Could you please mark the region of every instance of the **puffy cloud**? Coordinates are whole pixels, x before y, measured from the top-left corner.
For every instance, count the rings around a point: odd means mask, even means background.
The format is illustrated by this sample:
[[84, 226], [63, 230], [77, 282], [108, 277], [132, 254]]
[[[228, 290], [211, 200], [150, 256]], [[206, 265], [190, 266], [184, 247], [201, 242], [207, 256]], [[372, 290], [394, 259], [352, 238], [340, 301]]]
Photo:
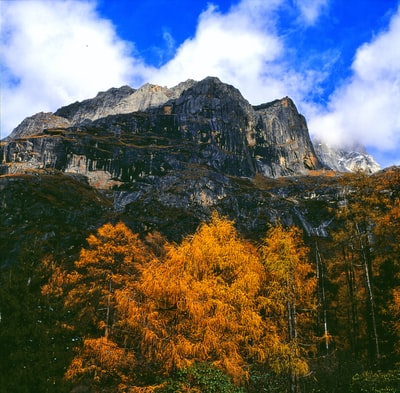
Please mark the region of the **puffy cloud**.
[[[210, 5], [199, 17], [195, 35], [179, 46], [174, 55], [175, 42], [168, 30], [163, 31], [167, 53], [160, 53], [159, 59], [172, 59], [157, 68], [143, 63], [134, 50], [134, 44], [125, 42], [118, 37], [111, 22], [103, 19], [96, 13], [96, 1], [60, 0], [56, 2], [44, 0], [26, 1], [17, 0], [12, 2], [1, 2], [3, 18], [1, 37], [3, 49], [2, 84], [2, 136], [6, 135], [25, 117], [40, 111], [52, 111], [61, 105], [93, 96], [99, 91], [129, 83], [135, 88], [147, 81], [171, 86], [190, 78], [199, 80], [209, 75], [217, 76], [225, 82], [235, 85], [253, 103], [260, 103], [288, 95], [300, 102], [319, 76], [316, 71], [296, 72], [287, 59], [287, 49], [284, 41], [277, 31], [278, 11], [289, 4], [286, 0], [242, 0], [234, 5], [223, 15], [215, 5]], [[312, 2], [318, 4], [323, 0], [308, 0], [306, 8], [301, 8], [301, 13], [306, 15], [306, 10], [313, 9], [313, 20], [317, 17], [319, 6], [313, 6]]]
[[[152, 82], [171, 86], [189, 78], [200, 80], [209, 75], [216, 76], [225, 82], [232, 84], [238, 88], [246, 98], [255, 104], [272, 100], [288, 95], [297, 100], [302, 100], [320, 77], [322, 73], [314, 70], [308, 70], [302, 73], [297, 72], [288, 59], [288, 49], [277, 29], [278, 12], [288, 3], [284, 0], [275, 0], [266, 2], [262, 0], [243, 0], [223, 15], [216, 6], [211, 5], [200, 15], [197, 28], [194, 37], [186, 40], [178, 49], [175, 56], [167, 64], [155, 70], [150, 78]], [[317, 10], [313, 15], [316, 19]]]
[[118, 38], [111, 22], [100, 18], [96, 12], [95, 3], [88, 1], [17, 1], [1, 2], [2, 19], [1, 30], [2, 56], [2, 81], [1, 124], [2, 136], [8, 134], [24, 117], [40, 111], [54, 111], [58, 106], [95, 95], [98, 91], [121, 85], [132, 79], [132, 75], [141, 75], [145, 73], [145, 68], [141, 62], [132, 56], [134, 46]]
[[[352, 66], [352, 76], [336, 89], [330, 98], [327, 109], [313, 108], [317, 111], [309, 116], [309, 124], [311, 132], [325, 141], [339, 145], [360, 143], [367, 146], [383, 159], [385, 155], [392, 157], [393, 153], [400, 150], [400, 45], [400, 7], [392, 17], [388, 29], [375, 36], [371, 42], [365, 44], [358, 48]], [[397, 162], [399, 157], [397, 153]]]
[[324, 84], [340, 57], [339, 48], [327, 48], [325, 52], [304, 51], [296, 47], [297, 37], [309, 26], [316, 25], [329, 6], [329, 0], [243, 0], [235, 2], [225, 14], [212, 4], [199, 16], [195, 34], [178, 46], [167, 27], [164, 31], [165, 53], [160, 51], [159, 60], [168, 62], [156, 67], [144, 63], [135, 51], [134, 43], [125, 42], [118, 37], [114, 26], [97, 13], [95, 0], [24, 1], [17, 0], [8, 2], [0, 1], [2, 12], [1, 36], [2, 50], [1, 76], [2, 80], [1, 121], [2, 138], [26, 117], [40, 111], [53, 111], [62, 105], [96, 95], [98, 91], [127, 84], [137, 88], [146, 81], [172, 86], [188, 78], [199, 80], [209, 75], [217, 76], [223, 81], [235, 85], [253, 105], [289, 95], [307, 118], [311, 133], [332, 144], [357, 143], [368, 145], [380, 157], [400, 150], [400, 89], [399, 85], [400, 65], [400, 9], [392, 18], [387, 30], [380, 33], [370, 42], [363, 45], [357, 50], [352, 67], [352, 76], [337, 87], [325, 106], [312, 103], [315, 96], [324, 95]]
[[246, 14], [241, 15], [237, 12], [221, 15], [216, 7], [210, 6], [200, 17], [195, 37], [184, 42], [180, 47], [172, 60], [155, 72], [153, 79], [159, 83], [174, 84], [188, 78], [201, 79], [209, 75], [215, 75], [228, 82], [237, 82], [244, 80], [253, 79], [260, 75], [266, 62], [274, 61], [282, 53], [282, 44], [278, 38], [271, 34], [266, 34], [252, 26]]

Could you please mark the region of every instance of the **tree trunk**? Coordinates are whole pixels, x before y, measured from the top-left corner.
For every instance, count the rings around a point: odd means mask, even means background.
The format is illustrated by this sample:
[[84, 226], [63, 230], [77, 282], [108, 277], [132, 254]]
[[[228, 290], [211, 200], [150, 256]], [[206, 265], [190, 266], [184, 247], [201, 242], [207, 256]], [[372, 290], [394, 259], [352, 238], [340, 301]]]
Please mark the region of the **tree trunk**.
[[[379, 367], [380, 354], [379, 335], [378, 337], [377, 326], [375, 308], [373, 291], [372, 284], [372, 274], [371, 264], [369, 256], [369, 247], [365, 247], [364, 241], [365, 233], [364, 237], [360, 229], [358, 224], [355, 222], [357, 233], [359, 239], [362, 257], [362, 263], [364, 275], [364, 281], [367, 294], [368, 313], [370, 318], [368, 323], [370, 331], [370, 336], [373, 342], [374, 352], [374, 359], [376, 362], [376, 366]], [[368, 243], [368, 238], [366, 242]]]
[[318, 325], [323, 327], [323, 335], [325, 343], [325, 348], [326, 356], [329, 352], [329, 336], [327, 316], [326, 296], [325, 291], [325, 271], [321, 255], [319, 249], [317, 241], [315, 244], [316, 250], [316, 264], [317, 282], [318, 290], [317, 288], [318, 298], [318, 307], [321, 308], [322, 306], [322, 322], [321, 324], [320, 313], [318, 313]]

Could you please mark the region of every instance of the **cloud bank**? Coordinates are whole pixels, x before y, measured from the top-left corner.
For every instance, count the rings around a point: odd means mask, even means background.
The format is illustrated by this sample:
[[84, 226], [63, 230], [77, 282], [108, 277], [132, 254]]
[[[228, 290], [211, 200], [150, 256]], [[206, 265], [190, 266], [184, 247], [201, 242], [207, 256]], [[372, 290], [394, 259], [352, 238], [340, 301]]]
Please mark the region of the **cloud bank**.
[[[159, 57], [172, 59], [160, 66], [146, 64], [135, 51], [134, 43], [125, 42], [117, 36], [115, 26], [97, 13], [95, 1], [60, 0], [56, 2], [41, 0], [1, 2], [2, 12], [1, 40], [2, 44], [2, 76], [1, 137], [5, 136], [26, 117], [40, 111], [55, 111], [59, 106], [96, 95], [98, 91], [127, 84], [137, 87], [146, 82], [172, 86], [188, 78], [199, 80], [209, 75], [218, 76], [222, 81], [235, 85], [252, 104], [267, 102], [287, 95], [293, 98], [299, 109], [307, 118], [311, 134], [333, 144], [347, 144], [360, 143], [366, 145], [382, 158], [387, 154], [394, 163], [400, 163], [400, 109], [400, 89], [399, 85], [400, 63], [400, 9], [392, 16], [389, 26], [359, 48], [355, 54], [350, 77], [340, 82], [323, 107], [313, 98], [323, 90], [323, 85], [338, 58], [338, 51], [331, 48], [320, 54], [320, 63], [309, 61], [315, 54], [305, 54], [300, 58], [298, 49], [287, 37], [316, 25], [329, 7], [329, 0], [243, 0], [232, 6], [228, 12], [222, 13], [217, 6], [210, 4], [199, 17], [195, 34], [178, 46], [167, 30], [164, 35], [167, 53]], [[290, 15], [292, 19], [284, 31], [279, 23], [282, 15]]]
[[400, 23], [400, 7], [393, 16], [387, 29], [379, 34], [370, 42], [363, 45], [357, 50], [352, 66], [352, 76], [341, 84], [331, 96], [326, 108], [314, 108], [315, 112], [309, 116], [309, 127], [315, 135], [330, 143], [339, 145], [361, 143], [373, 149], [383, 160], [385, 155], [392, 157], [394, 163], [400, 164]]
[[[296, 101], [302, 101], [322, 78], [323, 72], [317, 69], [297, 70], [289, 59], [293, 48], [288, 48], [283, 35], [279, 33], [277, 25], [280, 12], [284, 12], [289, 3], [285, 0], [272, 0], [267, 2], [260, 0], [243, 0], [224, 14], [220, 13], [218, 7], [211, 5], [200, 15], [195, 36], [185, 41], [177, 50], [173, 59], [163, 66], [150, 73], [149, 77], [153, 83], [172, 85], [189, 78], [200, 80], [209, 75], [217, 76], [222, 80], [237, 87], [253, 105], [289, 95]], [[302, 26], [314, 23], [319, 13], [326, 5], [326, 0], [309, 0], [298, 3], [296, 23]]]
[[145, 68], [139, 59], [133, 56], [134, 46], [118, 38], [112, 23], [97, 16], [94, 2], [60, 1], [1, 1], [1, 46], [2, 52], [1, 75], [1, 135], [7, 134], [27, 116], [40, 111], [53, 111], [60, 105], [94, 96], [99, 91], [124, 84], [135, 79], [135, 75], [140, 76]]

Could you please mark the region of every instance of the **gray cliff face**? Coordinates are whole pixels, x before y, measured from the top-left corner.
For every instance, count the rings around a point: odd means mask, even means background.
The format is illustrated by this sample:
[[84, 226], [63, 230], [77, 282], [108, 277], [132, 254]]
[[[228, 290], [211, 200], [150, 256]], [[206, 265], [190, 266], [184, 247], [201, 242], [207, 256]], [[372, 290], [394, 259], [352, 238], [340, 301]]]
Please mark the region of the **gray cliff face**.
[[81, 102], [76, 102], [67, 106], [59, 108], [55, 113], [56, 116], [67, 118], [71, 125], [77, 124], [86, 120], [92, 120], [109, 115], [124, 99], [135, 93], [135, 90], [128, 86], [123, 86], [119, 88], [112, 88], [105, 92], [101, 92], [94, 98], [85, 100]]
[[105, 92], [101, 92], [94, 98], [72, 104], [58, 109], [55, 113], [56, 116], [64, 117], [68, 119], [72, 125], [76, 125], [88, 120], [92, 121], [112, 115], [144, 111], [152, 107], [158, 107], [171, 99], [179, 97], [183, 90], [195, 83], [192, 79], [170, 88], [149, 84], [145, 85], [136, 90], [126, 86], [119, 88], [112, 88]]
[[237, 89], [232, 86], [222, 83], [216, 78], [209, 77], [184, 91], [178, 99], [171, 102], [172, 106], [172, 113], [176, 120], [178, 129], [184, 139], [189, 140], [201, 149], [200, 157], [210, 165], [226, 173], [241, 176], [253, 176], [256, 172], [253, 152], [256, 117], [253, 109]]
[[16, 127], [12, 132], [5, 140], [12, 140], [16, 138], [21, 138], [28, 137], [32, 135], [41, 134], [44, 129], [53, 128], [65, 128], [71, 125], [69, 120], [64, 117], [62, 117], [49, 113], [40, 112], [40, 113], [34, 115], [23, 120], [21, 124]]
[[[76, 172], [84, 170], [89, 179], [94, 176], [104, 179], [99, 184], [107, 188], [116, 182], [126, 182], [149, 175], [159, 174], [192, 164], [203, 164], [228, 175], [252, 177], [259, 173], [265, 176], [274, 177], [301, 174], [322, 167], [315, 156], [304, 118], [300, 115], [292, 101], [287, 98], [254, 108], [243, 97], [237, 89], [211, 76], [199, 82], [190, 80], [170, 89], [148, 84], [135, 91], [127, 86], [98, 94], [95, 98], [61, 108], [52, 115], [47, 113], [49, 120], [38, 124], [34, 129], [26, 127], [27, 119], [14, 131], [9, 143], [3, 147], [3, 161], [41, 168], [50, 167], [69, 172]], [[15, 140], [27, 136], [32, 136], [32, 132], [43, 140]], [[108, 176], [110, 183], [104, 181]]]
[[[258, 131], [256, 135], [255, 152], [259, 171], [266, 176], [275, 177], [300, 174], [304, 174], [309, 170], [321, 169], [321, 165], [315, 153], [309, 134], [305, 118], [299, 114], [292, 100], [287, 97], [268, 104], [266, 104], [255, 107], [256, 112], [259, 116]], [[265, 157], [271, 158], [266, 162]]]

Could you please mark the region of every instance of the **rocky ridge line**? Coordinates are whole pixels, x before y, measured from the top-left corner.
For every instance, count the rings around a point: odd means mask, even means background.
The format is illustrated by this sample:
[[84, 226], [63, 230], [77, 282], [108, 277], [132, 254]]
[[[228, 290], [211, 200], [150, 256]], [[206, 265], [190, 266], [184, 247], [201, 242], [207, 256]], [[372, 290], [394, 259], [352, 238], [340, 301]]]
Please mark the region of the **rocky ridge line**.
[[[32, 125], [27, 129], [22, 124], [16, 128], [3, 148], [3, 161], [37, 167], [51, 167], [67, 172], [76, 165], [77, 157], [87, 162], [87, 172], [106, 171], [110, 177], [119, 181], [127, 181], [122, 174], [125, 167], [132, 174], [129, 179], [165, 168], [173, 169], [172, 161], [201, 163], [227, 174], [237, 176], [253, 176], [258, 173], [268, 177], [275, 177], [302, 174], [322, 167], [314, 152], [304, 117], [299, 114], [293, 102], [288, 97], [263, 106], [253, 107], [244, 99], [239, 90], [213, 77], [209, 77], [199, 82], [187, 81], [171, 89], [148, 84], [137, 90], [125, 87], [98, 94], [95, 98], [61, 108], [44, 119], [41, 113], [23, 121]], [[151, 143], [144, 158], [142, 148], [137, 148], [139, 140], [151, 134], [153, 142], [166, 143], [166, 148], [161, 151]], [[190, 156], [183, 157], [178, 151], [190, 150]], [[157, 169], [155, 157], [162, 162]], [[138, 172], [139, 165], [145, 170]], [[122, 140], [121, 135], [129, 139]], [[118, 138], [112, 142], [109, 138]]]
[[[316, 141], [312, 143], [309, 136], [306, 121], [288, 97], [265, 104], [252, 107], [233, 86], [223, 84], [217, 78], [209, 77], [202, 81], [188, 80], [170, 88], [147, 84], [136, 90], [128, 86], [110, 89], [105, 92], [100, 92], [96, 97], [62, 107], [54, 113], [39, 113], [24, 120], [5, 141], [10, 141], [35, 135], [41, 135], [47, 130], [59, 130], [82, 126], [89, 127], [103, 118], [102, 125], [110, 130], [116, 128], [107, 123], [107, 117], [145, 112], [153, 116], [173, 115], [182, 134], [187, 135], [187, 127], [196, 128], [201, 137], [197, 142], [204, 144], [208, 140], [209, 144], [235, 155], [238, 167], [243, 166], [242, 175], [249, 176], [259, 173], [271, 177], [305, 174], [309, 170], [324, 168], [342, 172], [355, 172], [360, 170], [370, 173], [377, 172], [380, 168], [373, 158], [361, 149], [348, 151], [344, 149], [335, 149]], [[12, 155], [3, 152], [3, 162], [15, 162], [17, 155], [20, 162], [26, 162], [29, 155], [13, 151]], [[35, 167], [38, 156], [26, 164]], [[47, 158], [43, 166], [52, 165]], [[33, 147], [30, 142], [27, 152]]]

